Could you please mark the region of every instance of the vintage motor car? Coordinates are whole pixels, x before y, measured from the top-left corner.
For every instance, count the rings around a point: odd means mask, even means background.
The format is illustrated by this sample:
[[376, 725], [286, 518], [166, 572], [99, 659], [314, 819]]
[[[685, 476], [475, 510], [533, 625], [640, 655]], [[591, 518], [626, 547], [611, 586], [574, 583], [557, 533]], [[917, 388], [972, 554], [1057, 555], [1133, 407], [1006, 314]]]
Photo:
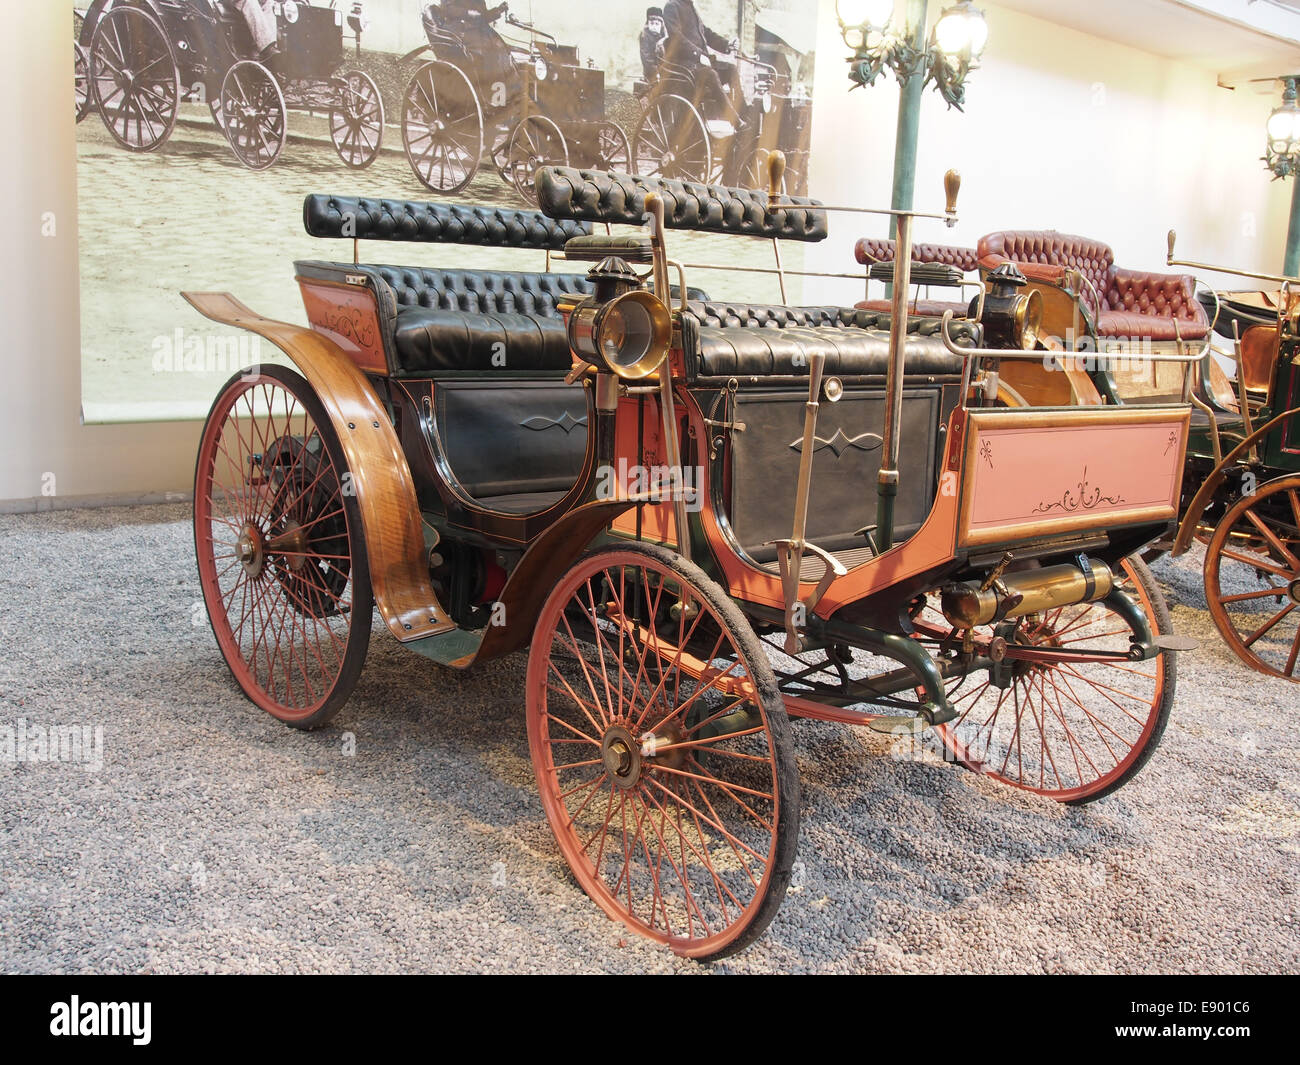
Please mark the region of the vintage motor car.
[[[347, 700], [363, 665], [376, 605], [386, 630], [405, 647], [456, 669], [527, 650], [523, 716], [544, 812], [575, 878], [605, 914], [684, 955], [707, 960], [740, 951], [769, 925], [789, 886], [801, 814], [791, 717], [865, 725], [912, 741], [929, 736], [960, 766], [1065, 803], [1096, 801], [1129, 781], [1153, 753], [1171, 713], [1178, 641], [1159, 590], [1135, 552], [1170, 532], [1177, 514], [1190, 404], [1022, 409], [998, 405], [1000, 365], [1038, 358], [1038, 308], [1008, 269], [964, 318], [906, 314], [912, 223], [955, 220], [959, 178], [949, 173], [945, 211], [896, 213], [899, 253], [893, 311], [712, 301], [669, 254], [674, 231], [726, 234], [762, 255], [787, 241], [823, 240], [832, 207], [782, 193], [781, 156], [774, 153], [766, 191], [552, 166], [535, 175], [541, 211], [308, 195], [303, 220], [313, 236], [352, 240], [352, 258], [296, 263], [309, 327], [268, 320], [224, 292], [185, 294], [204, 316], [264, 336], [292, 362], [236, 373], [213, 401], [196, 464], [195, 549], [212, 630], [237, 683], [254, 703], [295, 728], [323, 726]], [[532, 249], [547, 262], [537, 273], [363, 263], [360, 243], [377, 240]], [[587, 273], [549, 269], [561, 257]]]

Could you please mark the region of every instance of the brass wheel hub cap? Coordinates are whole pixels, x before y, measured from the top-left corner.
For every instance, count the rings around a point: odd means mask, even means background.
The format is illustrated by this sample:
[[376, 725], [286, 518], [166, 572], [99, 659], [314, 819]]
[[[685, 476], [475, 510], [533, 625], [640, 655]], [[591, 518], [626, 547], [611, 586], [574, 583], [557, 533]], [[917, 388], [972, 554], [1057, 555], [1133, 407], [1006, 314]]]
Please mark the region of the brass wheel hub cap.
[[1288, 587], [1288, 595], [1294, 603], [1300, 605], [1300, 578], [1296, 578], [1291, 581]]
[[236, 545], [236, 552], [238, 560], [249, 577], [255, 578], [260, 575], [263, 563], [263, 543], [261, 531], [253, 524], [246, 524], [241, 530]]
[[601, 756], [605, 768], [616, 785], [624, 789], [630, 789], [636, 786], [642, 776], [642, 761], [639, 745], [629, 730], [620, 725], [612, 725], [606, 733], [602, 742]]

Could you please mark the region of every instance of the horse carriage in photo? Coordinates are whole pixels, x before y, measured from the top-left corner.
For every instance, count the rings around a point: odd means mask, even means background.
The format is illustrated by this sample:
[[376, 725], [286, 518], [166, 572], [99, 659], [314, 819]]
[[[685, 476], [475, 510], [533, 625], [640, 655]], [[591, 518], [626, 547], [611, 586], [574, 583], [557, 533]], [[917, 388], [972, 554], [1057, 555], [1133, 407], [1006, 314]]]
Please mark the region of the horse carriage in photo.
[[[1177, 642], [1162, 595], [1137, 554], [1175, 527], [1191, 406], [1177, 399], [1122, 407], [1011, 408], [999, 402], [1001, 368], [1040, 357], [1039, 306], [1007, 271], [963, 316], [907, 313], [912, 222], [955, 220], [958, 178], [950, 172], [943, 212], [895, 212], [900, 262], [890, 311], [710, 299], [671, 255], [675, 231], [724, 234], [760, 253], [827, 237], [831, 206], [783, 193], [780, 154], [773, 154], [765, 191], [547, 165], [535, 177], [540, 211], [313, 195], [303, 205], [309, 234], [350, 241], [350, 257], [296, 263], [309, 328], [266, 319], [225, 292], [185, 294], [208, 319], [254, 332], [280, 348], [294, 366], [262, 365], [233, 376], [213, 401], [196, 462], [195, 545], [204, 599], [220, 652], [249, 700], [297, 729], [326, 724], [355, 687], [372, 633], [373, 607], [402, 646], [455, 669], [526, 650], [523, 720], [545, 815], [573, 875], [604, 913], [683, 955], [704, 959], [733, 954], [772, 921], [791, 881], [801, 805], [791, 717], [860, 725], [910, 740], [928, 736], [959, 766], [1063, 803], [1096, 801], [1133, 778], [1158, 745], [1174, 702]], [[382, 265], [359, 254], [373, 240], [513, 248], [546, 260], [537, 272]]]
[[[1044, 300], [1047, 334], [1074, 339], [1057, 345], [1061, 361], [1025, 366], [1002, 376], [1016, 403], [1041, 405], [1068, 400], [1119, 407], [1165, 399], [1193, 404], [1177, 531], [1145, 552], [1148, 560], [1168, 550], [1177, 557], [1198, 542], [1205, 546], [1204, 590], [1211, 617], [1229, 649], [1251, 668], [1269, 675], [1300, 681], [1300, 401], [1300, 292], [1300, 279], [1175, 259], [1173, 231], [1169, 233], [1166, 265], [1240, 276], [1281, 286], [1271, 291], [1217, 292], [1201, 285], [1193, 274], [1163, 275], [1115, 270], [1090, 278], [1088, 266], [1075, 270], [1044, 262], [1042, 241], [1034, 234], [995, 234], [980, 241], [983, 267], [1009, 256], [1033, 277], [1028, 286]], [[1185, 377], [1151, 354], [1180, 350], [1197, 363], [1194, 374]], [[1082, 264], [1102, 262], [1096, 244], [1068, 249]], [[1083, 239], [1053, 234], [1053, 243]], [[1230, 379], [1221, 363], [1234, 367]]]
[[[735, 69], [722, 83], [730, 104], [743, 123], [739, 126], [720, 113], [717, 103], [706, 100], [699, 90], [698, 69], [662, 59], [654, 82], [636, 81], [634, 90], [642, 109], [632, 141], [632, 157], [635, 171], [643, 175], [726, 185], [761, 186], [767, 159], [774, 150], [791, 147], [790, 158], [803, 162], [807, 151], [795, 147], [805, 142], [811, 113], [811, 100], [785, 77], [782, 81], [785, 94], [777, 94], [778, 71], [774, 65], [738, 51], [726, 53], [711, 51], [710, 62], [716, 69]], [[806, 169], [789, 170], [786, 181], [792, 190], [806, 182]], [[775, 107], [780, 118], [774, 126], [768, 120]]]
[[601, 169], [628, 169], [630, 150], [627, 134], [605, 115], [604, 72], [580, 63], [577, 47], [559, 44], [553, 36], [510, 13], [505, 2], [491, 8], [471, 0], [441, 0], [424, 6], [421, 20], [429, 43], [403, 57], [406, 61], [431, 54], [414, 72], [403, 95], [402, 136], [408, 160], [419, 181], [432, 191], [450, 195], [465, 188], [479, 170], [485, 147], [498, 174], [527, 200], [533, 198], [533, 176], [539, 166], [573, 164]]
[[383, 101], [375, 81], [363, 71], [343, 69], [347, 56], [346, 40], [358, 45], [365, 22], [361, 2], [344, 5], [308, 0], [280, 0], [272, 6], [278, 29], [275, 54], [261, 55], [241, 14], [226, 0], [93, 0], [83, 17], [76, 46], [77, 121], [94, 109], [117, 144], [136, 152], [155, 151], [167, 142], [177, 124], [181, 102], [207, 102], [214, 121], [243, 165], [257, 171], [273, 165], [287, 142], [289, 109], [325, 114], [332, 143], [342, 162], [353, 169], [366, 167], [379, 155], [384, 123]]

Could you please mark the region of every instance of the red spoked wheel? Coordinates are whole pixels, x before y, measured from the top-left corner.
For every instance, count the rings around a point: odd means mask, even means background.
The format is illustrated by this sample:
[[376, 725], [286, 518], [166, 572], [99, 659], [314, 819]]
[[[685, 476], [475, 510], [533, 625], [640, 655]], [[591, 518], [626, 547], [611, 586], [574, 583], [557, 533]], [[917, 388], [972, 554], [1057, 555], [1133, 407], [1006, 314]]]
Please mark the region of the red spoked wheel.
[[577, 562], [552, 591], [541, 613], [530, 650], [526, 696], [529, 742], [542, 800], [561, 851], [581, 886], [608, 915], [685, 956], [706, 959], [734, 954], [762, 933], [779, 907], [788, 885], [797, 841], [799, 789], [788, 718], [764, 652], [737, 606], [697, 567], [662, 547], [633, 543], [596, 551]]
[[1206, 598], [1212, 618], [1230, 649], [1244, 662], [1259, 672], [1295, 681], [1300, 680], [1300, 567], [1300, 476], [1288, 475], [1270, 480], [1232, 505], [1216, 526], [1207, 547], [1204, 568]]
[[[985, 655], [995, 638], [1006, 651], [1002, 661], [949, 684], [948, 697], [959, 717], [936, 730], [949, 753], [969, 769], [1064, 803], [1079, 804], [1103, 798], [1130, 780], [1150, 758], [1166, 727], [1175, 691], [1175, 655], [1167, 650], [1146, 661], [1131, 661], [1122, 656], [1130, 648], [1131, 624], [1105, 600], [1065, 607], [973, 630], [977, 654]], [[1172, 633], [1172, 624], [1162, 595], [1144, 563], [1133, 557], [1124, 560], [1116, 574], [1117, 586], [1139, 607], [1154, 637]], [[928, 630], [941, 643], [951, 635], [951, 629]], [[947, 642], [960, 645], [959, 634]]]
[[373, 602], [361, 518], [343, 451], [317, 397], [303, 377], [283, 367], [266, 366], [233, 376], [215, 400], [201, 438], [195, 476], [195, 546], [204, 600], [215, 637], [236, 681], [254, 703], [294, 728], [313, 728], [325, 724], [343, 705], [359, 677], [368, 645]]

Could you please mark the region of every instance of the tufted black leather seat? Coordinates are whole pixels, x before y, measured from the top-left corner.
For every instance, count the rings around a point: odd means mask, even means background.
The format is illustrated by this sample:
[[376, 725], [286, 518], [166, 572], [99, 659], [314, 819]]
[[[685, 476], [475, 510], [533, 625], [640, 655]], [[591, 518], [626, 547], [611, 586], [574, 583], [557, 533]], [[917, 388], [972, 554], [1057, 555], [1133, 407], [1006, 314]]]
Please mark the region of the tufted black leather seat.
[[778, 207], [768, 208], [766, 192], [671, 179], [553, 166], [539, 168], [536, 189], [542, 211], [551, 218], [634, 225], [645, 224], [645, 196], [654, 191], [665, 201], [665, 226], [697, 231], [816, 242], [827, 237], [827, 214], [816, 200], [787, 196]]
[[[842, 376], [885, 376], [888, 365], [890, 316], [878, 312], [832, 306], [793, 307], [690, 300], [683, 330], [684, 344], [697, 372], [703, 377], [787, 375], [806, 375], [811, 353], [822, 352], [826, 357], [825, 372]], [[904, 370], [909, 375], [933, 376], [961, 374], [963, 360], [947, 351], [938, 335], [941, 323], [938, 319], [909, 317]], [[968, 322], [953, 322], [953, 336], [972, 343], [977, 335]]]
[[485, 206], [311, 194], [305, 198], [303, 209], [304, 227], [309, 234], [316, 237], [460, 244], [561, 251], [569, 238], [592, 233], [591, 223], [567, 220], [557, 221], [537, 212]]
[[565, 329], [555, 302], [565, 294], [590, 294], [593, 285], [581, 274], [446, 270], [414, 267], [381, 266], [374, 268], [395, 293], [398, 306], [393, 338], [402, 371], [413, 375], [462, 370], [489, 372], [503, 370], [567, 372], [571, 362]]

